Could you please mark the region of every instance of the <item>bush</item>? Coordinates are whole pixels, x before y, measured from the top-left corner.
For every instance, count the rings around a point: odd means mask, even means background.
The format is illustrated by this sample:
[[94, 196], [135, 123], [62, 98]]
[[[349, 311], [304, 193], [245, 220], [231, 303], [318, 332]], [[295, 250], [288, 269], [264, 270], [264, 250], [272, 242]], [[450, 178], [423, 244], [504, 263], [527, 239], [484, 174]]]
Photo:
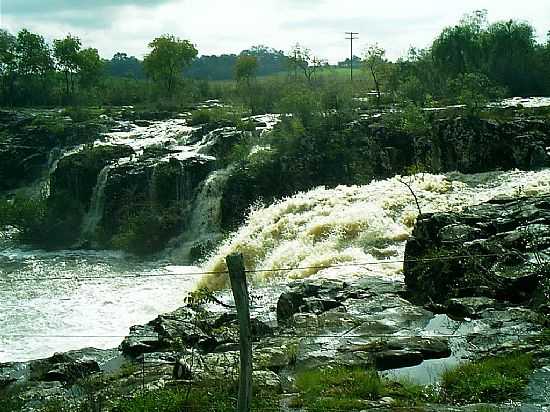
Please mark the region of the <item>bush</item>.
[[314, 118], [320, 111], [320, 107], [319, 96], [309, 88], [305, 87], [298, 87], [294, 86], [286, 90], [279, 102], [279, 112], [285, 114], [290, 114], [301, 121], [306, 127], [311, 125]]
[[423, 109], [412, 102], [407, 103], [397, 110], [384, 116], [383, 121], [385, 125], [391, 128], [402, 131], [406, 133], [418, 136], [424, 135], [428, 133], [430, 129], [430, 123], [428, 120], [428, 116]]
[[78, 238], [80, 232], [74, 229], [80, 227], [84, 212], [79, 202], [66, 193], [60, 193], [54, 197], [46, 198], [41, 196], [37, 197], [19, 197], [11, 201], [0, 201], [0, 227], [11, 226], [19, 230], [19, 238], [22, 242], [31, 244], [48, 249], [71, 246]]
[[126, 217], [126, 221], [122, 223], [120, 231], [111, 240], [111, 246], [115, 248], [124, 250], [139, 255], [145, 255], [155, 253], [161, 250], [172, 237], [179, 233], [182, 223], [182, 218], [180, 209], [176, 207], [158, 210], [150, 206], [146, 206], [136, 213]]

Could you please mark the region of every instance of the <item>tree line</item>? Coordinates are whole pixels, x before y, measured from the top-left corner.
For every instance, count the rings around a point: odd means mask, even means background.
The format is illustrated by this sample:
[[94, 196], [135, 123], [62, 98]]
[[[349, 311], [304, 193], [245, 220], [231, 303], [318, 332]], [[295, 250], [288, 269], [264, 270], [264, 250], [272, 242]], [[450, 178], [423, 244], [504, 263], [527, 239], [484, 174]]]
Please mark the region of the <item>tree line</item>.
[[[14, 105], [19, 106], [73, 104], [146, 104], [161, 100], [183, 104], [194, 100], [214, 97], [240, 100], [254, 112], [270, 105], [252, 103], [252, 99], [268, 101], [273, 98], [282, 82], [288, 84], [290, 80], [302, 83], [307, 87], [325, 87], [327, 83], [320, 74], [330, 72], [327, 61], [300, 44], [296, 44], [287, 53], [264, 46], [256, 46], [237, 54], [198, 57], [198, 49], [188, 40], [183, 40], [171, 35], [160, 36], [149, 43], [149, 53], [141, 60], [120, 51], [109, 60], [102, 59], [96, 49], [83, 47], [80, 38], [70, 35], [47, 44], [43, 36], [24, 29], [15, 35], [0, 29], [0, 105]], [[368, 45], [362, 55], [338, 63], [336, 67], [348, 67], [352, 63], [356, 69], [362, 69], [363, 79], [353, 84], [354, 95], [363, 96], [374, 90], [376, 103], [408, 101], [418, 105], [428, 105], [434, 102], [462, 101], [479, 99], [480, 95], [490, 98], [506, 95], [550, 95], [550, 31], [546, 42], [538, 42], [534, 28], [527, 22], [511, 20], [488, 24], [487, 11], [477, 11], [462, 18], [456, 25], [444, 28], [428, 48], [410, 48], [408, 55], [392, 63], [386, 58], [384, 49], [376, 44]], [[272, 87], [258, 85], [257, 79], [279, 73], [284, 76], [271, 76]], [[236, 79], [233, 85], [220, 85], [214, 81]]]

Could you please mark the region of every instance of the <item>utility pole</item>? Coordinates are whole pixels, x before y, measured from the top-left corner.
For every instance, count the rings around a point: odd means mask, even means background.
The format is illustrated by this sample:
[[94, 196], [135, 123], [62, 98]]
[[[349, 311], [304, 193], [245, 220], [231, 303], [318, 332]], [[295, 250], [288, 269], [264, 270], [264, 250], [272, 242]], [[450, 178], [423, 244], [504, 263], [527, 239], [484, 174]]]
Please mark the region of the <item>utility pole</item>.
[[346, 32], [345, 34], [349, 36], [350, 37], [346, 37], [347, 40], [350, 40], [350, 80], [353, 81], [353, 40], [359, 39], [360, 38], [355, 36], [359, 34], [358, 32]]

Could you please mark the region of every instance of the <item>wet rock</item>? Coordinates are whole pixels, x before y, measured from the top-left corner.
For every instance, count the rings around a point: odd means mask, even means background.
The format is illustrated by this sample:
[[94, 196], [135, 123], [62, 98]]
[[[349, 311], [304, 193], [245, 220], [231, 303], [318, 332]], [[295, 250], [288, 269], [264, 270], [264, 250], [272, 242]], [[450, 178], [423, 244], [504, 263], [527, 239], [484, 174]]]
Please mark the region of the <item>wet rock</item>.
[[[492, 298], [499, 302], [526, 303], [539, 305], [544, 302], [543, 296], [548, 296], [548, 265], [544, 262], [550, 251], [548, 228], [550, 224], [550, 196], [514, 200], [500, 200], [467, 208], [461, 213], [441, 213], [421, 215], [406, 247], [404, 271], [406, 285], [417, 303], [444, 303], [449, 299], [469, 297]], [[463, 311], [462, 315], [473, 315], [482, 301], [459, 302], [453, 301], [450, 310]]]
[[239, 131], [233, 127], [224, 127], [222, 128], [216, 128], [205, 135], [203, 139], [203, 143], [199, 153], [216, 157], [218, 159], [222, 160], [227, 158], [233, 147], [250, 136], [250, 132]]
[[423, 357], [420, 352], [409, 350], [387, 350], [385, 351], [377, 352], [374, 356], [374, 361], [375, 365], [378, 370], [384, 370], [400, 368], [418, 365], [423, 362]]
[[[108, 240], [125, 230], [128, 218], [127, 213], [129, 208], [144, 221], [148, 223], [149, 235], [130, 246], [131, 251], [142, 254], [153, 253], [163, 248], [169, 240], [185, 230], [186, 219], [189, 215], [200, 184], [214, 168], [215, 158], [198, 155], [189, 156], [181, 159], [176, 155], [169, 154], [158, 158], [146, 157], [115, 165], [110, 169], [104, 188], [104, 205], [100, 224], [102, 236]], [[155, 211], [149, 206], [155, 204]]]
[[[182, 344], [188, 347], [194, 347], [206, 352], [226, 352], [234, 349], [239, 340], [239, 325], [235, 314], [228, 312], [220, 314], [205, 312], [201, 310], [197, 311], [189, 307], [181, 307], [175, 311], [161, 315], [145, 325], [133, 326], [130, 330], [130, 334], [122, 343], [120, 347], [124, 353], [135, 357], [140, 354], [154, 352], [171, 348], [180, 349]], [[251, 319], [253, 338], [257, 339], [272, 333], [272, 329], [266, 324], [257, 319]]]
[[2, 374], [0, 376], [0, 389], [4, 388], [17, 381], [17, 379], [7, 374], [6, 375]]
[[152, 325], [138, 325], [131, 327], [129, 336], [124, 339], [120, 346], [122, 352], [131, 356], [137, 356], [140, 354], [150, 352], [154, 352], [166, 346]]
[[118, 159], [130, 156], [134, 154], [133, 150], [130, 146], [122, 145], [100, 145], [88, 147], [81, 151], [66, 156], [61, 159], [50, 179], [50, 191], [52, 196], [56, 196], [64, 193], [79, 201], [83, 208], [88, 209], [90, 205], [90, 200], [100, 172], [104, 167]]
[[252, 374], [253, 386], [258, 393], [280, 393], [282, 389], [280, 377], [275, 373], [271, 371], [264, 371], [266, 370], [258, 371], [254, 370]]
[[50, 110], [23, 110], [19, 112], [11, 111], [2, 111], [0, 125], [0, 191], [13, 189], [30, 183], [41, 176], [47, 168], [50, 157], [50, 152], [74, 146], [81, 143], [94, 141], [105, 128], [104, 122], [96, 119], [75, 122], [63, 113]]
[[548, 156], [540, 151], [540, 147], [547, 147], [550, 140], [550, 128], [547, 122], [541, 122], [537, 120], [517, 119], [507, 122], [499, 122], [492, 120], [469, 118], [443, 119], [434, 123], [431, 135], [416, 141], [417, 151], [420, 156], [430, 160], [433, 168], [437, 171], [459, 170], [464, 173], [474, 173], [491, 170], [517, 168], [526, 169], [548, 165]]
[[417, 365], [428, 359], [437, 359], [449, 357], [451, 353], [447, 339], [439, 338], [407, 337], [401, 337], [397, 336], [382, 338], [369, 338], [368, 335], [361, 338], [357, 338], [343, 344], [338, 350], [344, 354], [340, 359], [345, 359], [353, 364], [357, 364], [357, 359], [366, 359], [371, 361], [377, 369], [383, 370], [400, 368]]
[[345, 283], [339, 282], [325, 281], [317, 283], [302, 283], [295, 286], [290, 290], [282, 294], [279, 298], [277, 304], [277, 321], [283, 323], [289, 320], [297, 313], [307, 313], [320, 314], [335, 308], [342, 306], [341, 302], [345, 297], [342, 293], [346, 287]]
[[101, 358], [105, 359], [105, 355], [110, 356], [113, 351], [105, 351], [109, 354], [101, 353], [104, 351], [93, 349], [85, 349], [81, 350], [54, 354], [51, 358], [29, 362], [29, 380], [34, 381], [73, 383], [78, 380], [97, 372], [101, 370], [98, 360]]
[[458, 298], [450, 299], [446, 308], [446, 313], [455, 318], [478, 318], [483, 310], [494, 307], [497, 303], [496, 300], [484, 297], [471, 297], [467, 298]]

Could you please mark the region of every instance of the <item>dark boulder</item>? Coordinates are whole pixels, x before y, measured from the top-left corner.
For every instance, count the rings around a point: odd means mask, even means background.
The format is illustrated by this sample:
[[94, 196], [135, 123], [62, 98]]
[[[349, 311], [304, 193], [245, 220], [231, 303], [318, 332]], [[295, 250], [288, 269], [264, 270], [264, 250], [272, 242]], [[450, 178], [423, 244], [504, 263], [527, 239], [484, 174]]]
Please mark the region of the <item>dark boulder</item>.
[[[145, 325], [133, 326], [130, 330], [129, 336], [125, 338], [120, 347], [123, 353], [135, 357], [144, 353], [151, 353], [170, 349], [181, 350], [183, 346], [197, 348], [205, 352], [222, 352], [237, 345], [239, 341], [239, 327], [235, 313], [229, 313], [215, 314], [186, 306], [159, 316]], [[253, 340], [272, 334], [272, 330], [266, 323], [252, 317], [251, 321]]]
[[51, 195], [55, 197], [61, 193], [65, 193], [77, 200], [87, 209], [90, 204], [90, 200], [100, 172], [104, 167], [118, 159], [131, 156], [135, 153], [130, 146], [122, 145], [99, 145], [88, 147], [76, 153], [64, 157], [59, 161], [57, 166], [51, 177]]
[[[550, 248], [550, 196], [495, 201], [467, 208], [462, 213], [441, 213], [421, 215], [406, 246], [404, 271], [406, 284], [414, 299], [421, 303], [445, 303], [450, 299], [472, 297], [483, 297], [505, 302], [539, 305], [548, 299], [549, 269], [547, 258]], [[450, 300], [450, 310], [463, 316], [473, 316], [492, 301], [488, 300], [481, 301]]]
[[315, 283], [299, 283], [279, 297], [277, 304], [277, 320], [282, 323], [287, 322], [297, 313], [308, 313], [319, 314], [342, 306], [342, 301], [346, 298], [345, 289], [346, 285], [341, 282], [324, 281]]

